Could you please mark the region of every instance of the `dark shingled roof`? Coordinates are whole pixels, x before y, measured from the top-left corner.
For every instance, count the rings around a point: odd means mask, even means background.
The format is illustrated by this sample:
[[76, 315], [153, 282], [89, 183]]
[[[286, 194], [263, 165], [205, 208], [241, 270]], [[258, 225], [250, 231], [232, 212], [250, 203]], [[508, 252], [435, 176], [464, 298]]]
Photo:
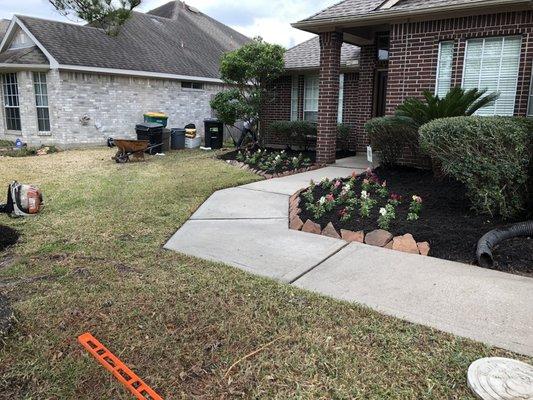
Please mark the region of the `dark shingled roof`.
[[0, 42], [1, 42], [10, 24], [10, 21], [5, 19], [0, 19]]
[[0, 63], [21, 64], [29, 64], [40, 65], [44, 64], [48, 65], [49, 63], [47, 58], [37, 46], [31, 46], [33, 47], [18, 49], [8, 50], [4, 52], [0, 53]]
[[[391, 8], [380, 8], [387, 0], [345, 0], [317, 13], [306, 19], [300, 21], [300, 23], [311, 22], [316, 22], [336, 18], [353, 18], [370, 16], [393, 11], [403, 11], [407, 13], [410, 11], [417, 11], [426, 9], [430, 12], [432, 8], [443, 7], [484, 5], [485, 0], [401, 0]], [[501, 1], [502, 4], [511, 3], [511, 1]]]
[[[249, 41], [247, 37], [178, 1], [173, 1], [147, 14], [135, 12], [120, 30], [116, 37], [106, 35], [104, 31], [98, 28], [78, 25], [23, 16], [16, 16], [23, 22], [36, 38], [59, 63], [65, 65], [106, 68], [212, 78], [220, 78], [219, 69], [219, 60], [223, 53], [236, 49]], [[165, 12], [172, 9], [172, 13]]]
[[[315, 69], [319, 69], [320, 59], [320, 45], [318, 36], [313, 38], [298, 45], [286, 51], [285, 56], [285, 68], [288, 70]], [[358, 66], [358, 62], [360, 53], [360, 47], [345, 43], [342, 45], [341, 56], [341, 68], [351, 68]]]

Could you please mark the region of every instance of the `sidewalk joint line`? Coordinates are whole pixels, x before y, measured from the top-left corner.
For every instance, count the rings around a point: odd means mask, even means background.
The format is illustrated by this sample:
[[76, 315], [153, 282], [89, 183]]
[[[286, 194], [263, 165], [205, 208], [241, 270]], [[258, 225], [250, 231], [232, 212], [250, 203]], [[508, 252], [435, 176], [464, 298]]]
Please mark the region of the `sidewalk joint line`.
[[347, 247], [350, 243], [345, 243], [345, 244], [316, 264], [300, 274], [296, 277], [287, 283], [291, 285], [306, 275], [311, 272], [319, 266], [337, 254], [342, 250]]

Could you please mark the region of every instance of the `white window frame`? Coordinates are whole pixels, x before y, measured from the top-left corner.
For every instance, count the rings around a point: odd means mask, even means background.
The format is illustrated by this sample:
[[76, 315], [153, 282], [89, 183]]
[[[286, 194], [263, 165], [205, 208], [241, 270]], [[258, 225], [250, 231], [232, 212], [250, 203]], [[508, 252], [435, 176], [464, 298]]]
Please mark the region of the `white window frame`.
[[339, 92], [338, 111], [337, 120], [338, 124], [342, 124], [343, 122], [344, 97], [345, 75], [340, 73], [339, 78]]
[[[15, 72], [9, 73], [0, 74], [0, 81], [2, 89], [2, 98], [4, 114], [4, 123], [7, 131], [16, 132], [20, 132], [22, 129], [22, 119], [20, 105], [20, 93], [18, 79], [18, 74]], [[11, 129], [7, 119], [13, 119], [11, 114], [8, 110], [18, 110], [18, 117], [13, 118], [16, 120], [18, 119], [18, 126], [19, 127], [15, 126], [16, 129]], [[6, 90], [7, 86], [13, 85], [17, 93], [8, 94]], [[14, 76], [14, 81], [7, 83], [6, 78], [9, 75]], [[16, 100], [16, 105], [12, 105], [11, 100]]]
[[[318, 115], [318, 110], [319, 88], [319, 76], [317, 75], [307, 75], [305, 76], [304, 85], [304, 99], [303, 114], [303, 118], [305, 121], [309, 121], [309, 120], [306, 116], [307, 113], [317, 113]], [[307, 83], [309, 78], [314, 79], [316, 79], [317, 85], [317, 94], [315, 99], [315, 97], [311, 98], [308, 97], [308, 88]], [[315, 108], [311, 109], [307, 108], [307, 100], [315, 100], [316, 98], [316, 110]], [[311, 120], [311, 122], [316, 122], [318, 121]]]
[[[463, 62], [462, 87], [464, 87], [466, 73], [468, 50], [468, 46], [470, 41], [478, 40], [482, 40], [483, 44], [480, 62], [480, 71], [482, 70], [483, 66], [483, 61], [485, 48], [485, 44], [487, 39], [493, 39], [496, 37], [486, 37], [484, 38], [472, 38], [467, 40], [465, 44], [465, 49]], [[516, 110], [516, 100], [518, 93], [518, 83], [520, 72], [520, 66], [519, 64], [517, 71], [515, 83], [515, 97], [513, 113], [511, 114], [497, 114], [497, 100], [494, 109], [494, 115], [514, 115], [514, 111]], [[523, 41], [522, 37], [518, 35], [511, 35], [507, 36], [499, 36], [503, 41], [504, 45], [506, 39], [515, 38], [519, 38]], [[503, 60], [503, 45], [502, 46], [502, 53], [500, 56], [500, 72], [498, 76], [498, 87], [501, 79], [501, 68]], [[480, 73], [478, 87], [478, 89], [482, 89], [481, 84], [482, 75]]]
[[529, 93], [527, 105], [527, 111], [526, 115], [529, 117], [533, 117], [533, 71], [531, 71], [531, 78], [529, 81]]
[[437, 63], [436, 80], [434, 95], [438, 95], [439, 88], [441, 81], [440, 77], [441, 67], [442, 48], [443, 44], [452, 44], [453, 48], [452, 51], [452, 65], [450, 73], [450, 79], [448, 91], [452, 88], [453, 84], [453, 58], [455, 54], [455, 41], [451, 40], [447, 40], [439, 42], [438, 57]]
[[[32, 77], [34, 88], [35, 101], [37, 113], [37, 121], [38, 131], [41, 133], [49, 133], [51, 130], [51, 124], [49, 104], [48, 88], [48, 84], [47, 77], [45, 72], [33, 72]], [[48, 129], [41, 129], [40, 120], [47, 121]], [[47, 117], [42, 119], [39, 115], [39, 110], [46, 110]], [[43, 94], [42, 88], [45, 87], [46, 89], [46, 94]], [[40, 86], [40, 92], [39, 94], [36, 87]], [[42, 77], [44, 77], [44, 82], [42, 78]], [[42, 104], [46, 103], [46, 105]]]
[[298, 114], [299, 102], [299, 77], [298, 75], [294, 75], [292, 76], [291, 85], [291, 103], [290, 120], [293, 121], [297, 121], [299, 116]]

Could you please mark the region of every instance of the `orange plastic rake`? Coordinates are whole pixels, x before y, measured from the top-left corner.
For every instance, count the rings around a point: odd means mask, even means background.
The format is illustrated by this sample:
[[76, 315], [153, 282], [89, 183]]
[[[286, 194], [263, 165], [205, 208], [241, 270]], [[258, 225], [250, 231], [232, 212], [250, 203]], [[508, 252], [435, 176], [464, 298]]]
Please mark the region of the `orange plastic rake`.
[[110, 372], [139, 400], [164, 400], [158, 394], [147, 385], [132, 371], [95, 338], [90, 333], [86, 333], [79, 336], [78, 340], [83, 347], [105, 368]]

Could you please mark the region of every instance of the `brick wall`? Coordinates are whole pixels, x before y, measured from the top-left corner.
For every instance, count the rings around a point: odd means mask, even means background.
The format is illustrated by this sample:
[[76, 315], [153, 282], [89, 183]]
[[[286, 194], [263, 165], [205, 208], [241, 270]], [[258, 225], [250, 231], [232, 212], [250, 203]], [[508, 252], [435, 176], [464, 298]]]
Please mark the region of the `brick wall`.
[[[182, 127], [189, 123], [195, 123], [203, 135], [203, 119], [213, 116], [209, 103], [212, 96], [222, 89], [222, 85], [204, 83], [204, 90], [192, 90], [182, 89], [180, 81], [68, 72], [54, 70], [47, 72], [51, 128], [51, 132], [47, 133], [38, 132], [34, 93], [31, 72], [18, 72], [22, 132], [6, 132], [4, 115], [0, 123], [0, 138], [13, 139], [20, 137], [33, 146], [53, 144], [65, 147], [78, 147], [92, 145], [103, 145], [108, 136], [136, 138], [134, 125], [143, 121], [143, 113], [149, 111], [160, 111], [169, 115], [169, 127]], [[88, 116], [88, 123], [84, 126], [79, 119]]]
[[318, 104], [317, 149], [317, 162], [325, 164], [335, 163], [336, 158], [337, 130], [337, 121], [339, 93], [339, 87], [340, 63], [342, 40], [342, 34], [337, 32], [327, 32], [319, 34], [320, 44], [319, 96]]
[[420, 96], [422, 89], [435, 90], [439, 42], [453, 40], [455, 44], [454, 64], [452, 79], [452, 85], [461, 86], [466, 43], [468, 39], [485, 37], [519, 35], [523, 37], [522, 50], [515, 115], [526, 116], [533, 58], [533, 11], [523, 11], [431, 21], [393, 25], [391, 32], [391, 55], [389, 65], [388, 100], [387, 111], [390, 115], [404, 99], [411, 96]]
[[[292, 76], [288, 75], [280, 78], [269, 87], [270, 97], [268, 101], [264, 106], [261, 113], [261, 122], [260, 127], [261, 137], [265, 144], [272, 145], [278, 147], [284, 147], [288, 144], [286, 138], [280, 135], [270, 132], [269, 127], [272, 122], [279, 121], [289, 121], [291, 117], [291, 102]], [[302, 78], [301, 91], [299, 109], [299, 117], [301, 117], [303, 108], [303, 76]]]

